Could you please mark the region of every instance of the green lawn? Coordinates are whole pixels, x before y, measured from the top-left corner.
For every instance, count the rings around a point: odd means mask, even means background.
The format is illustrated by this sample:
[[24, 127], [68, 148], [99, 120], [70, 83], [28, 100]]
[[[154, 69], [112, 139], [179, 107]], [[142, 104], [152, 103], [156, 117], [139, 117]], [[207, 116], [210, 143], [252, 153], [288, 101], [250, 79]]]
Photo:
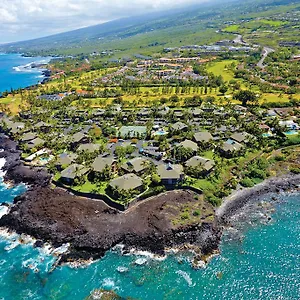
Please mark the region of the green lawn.
[[[284, 103], [285, 102], [290, 102], [289, 95], [285, 94], [280, 95], [279, 93], [266, 93], [264, 94], [263, 94], [261, 99], [260, 101], [261, 103], [276, 102], [280, 102]], [[300, 96], [298, 95], [293, 95], [293, 98], [298, 99], [300, 99]]]
[[238, 32], [238, 31], [240, 27], [240, 25], [234, 24], [235, 25], [231, 25], [223, 29], [223, 31], [230, 32], [230, 33], [234, 33]]
[[[0, 99], [0, 104], [2, 104], [7, 105], [10, 110], [13, 114], [17, 114], [19, 111], [20, 110], [19, 105], [21, 105], [22, 104], [21, 95], [17, 94], [15, 95], [8, 95], [7, 97]], [[23, 105], [25, 104], [24, 102]]]
[[210, 151], [203, 152], [202, 156], [203, 154], [203, 157], [210, 159], [213, 159], [214, 155], [214, 152], [210, 150]]
[[288, 24], [288, 22], [286, 22], [278, 20], [260, 20], [261, 23], [271, 26], [277, 27]]
[[86, 181], [83, 185], [74, 187], [71, 188], [77, 191], [85, 193], [90, 193], [93, 191], [97, 191], [97, 194], [105, 194], [105, 191], [108, 185], [108, 182], [104, 182], [100, 184], [102, 185], [97, 186], [97, 184], [92, 183], [88, 181]]
[[187, 176], [186, 179], [186, 185], [188, 185], [192, 186], [201, 190], [205, 193], [207, 191], [214, 191], [215, 189], [215, 185], [208, 180], [206, 179], [197, 179]]
[[53, 178], [54, 181], [58, 181], [60, 179], [61, 175], [61, 174], [62, 173], [59, 172], [55, 173], [55, 174]]
[[237, 65], [239, 61], [235, 60], [223, 60], [225, 61], [215, 62], [211, 63], [209, 67], [207, 68], [208, 72], [212, 72], [213, 74], [217, 76], [221, 75], [225, 81], [229, 81], [233, 79], [234, 79], [234, 74], [232, 70], [227, 69], [227, 65], [228, 66], [233, 63]]

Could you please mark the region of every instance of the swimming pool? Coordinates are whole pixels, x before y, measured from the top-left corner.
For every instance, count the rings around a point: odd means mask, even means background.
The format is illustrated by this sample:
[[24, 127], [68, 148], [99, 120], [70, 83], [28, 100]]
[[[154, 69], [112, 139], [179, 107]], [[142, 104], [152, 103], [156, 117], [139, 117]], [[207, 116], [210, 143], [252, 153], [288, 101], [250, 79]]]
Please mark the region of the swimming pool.
[[295, 130], [290, 130], [290, 131], [283, 133], [286, 135], [295, 135], [299, 133], [299, 131]]
[[265, 137], [271, 137], [273, 135], [270, 133], [263, 133], [262, 136]]
[[45, 163], [49, 162], [51, 160], [50, 157], [42, 157], [41, 159], [40, 157], [40, 162]]
[[226, 142], [227, 144], [231, 144], [232, 145], [236, 143], [234, 140], [230, 139], [229, 138]]
[[169, 133], [163, 130], [161, 130], [156, 132], [155, 131], [154, 135], [163, 136], [161, 135], [166, 135]]

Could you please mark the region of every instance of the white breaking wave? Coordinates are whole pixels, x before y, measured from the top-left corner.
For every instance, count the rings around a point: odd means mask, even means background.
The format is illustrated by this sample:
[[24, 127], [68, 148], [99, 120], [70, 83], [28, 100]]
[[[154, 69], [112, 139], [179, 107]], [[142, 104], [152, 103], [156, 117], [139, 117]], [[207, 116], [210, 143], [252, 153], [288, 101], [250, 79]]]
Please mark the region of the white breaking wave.
[[38, 69], [30, 68], [25, 65], [26, 66], [21, 66], [13, 67], [13, 70], [16, 72], [29, 73], [40, 72], [40, 70]]
[[160, 261], [162, 261], [166, 259], [167, 257], [167, 255], [163, 256], [160, 256], [156, 254], [146, 251], [136, 250], [138, 249], [132, 248], [128, 254], [125, 255], [130, 255], [141, 256], [147, 259], [155, 260]]
[[189, 287], [191, 287], [195, 286], [195, 283], [194, 285], [190, 276], [187, 272], [180, 270], [175, 272], [177, 273], [176, 274], [180, 275], [188, 284]]
[[126, 267], [118, 266], [117, 269], [118, 272], [121, 273], [125, 273], [129, 271], [130, 270]]
[[55, 248], [52, 250], [52, 254], [55, 255], [59, 256], [60, 255], [65, 253], [68, 252], [70, 245], [71, 244], [68, 243], [64, 244], [61, 246], [57, 248]]
[[44, 60], [40, 60], [32, 62], [31, 62], [27, 64], [13, 67], [13, 70], [16, 72], [26, 72], [24, 73], [41, 72], [42, 70], [42, 69], [38, 67], [35, 66], [39, 65], [46, 64], [49, 62], [49, 59], [42, 59]]
[[[66, 245], [55, 249], [48, 244], [45, 244], [45, 246], [41, 248], [36, 248], [39, 252], [34, 257], [24, 261], [22, 265], [24, 268], [28, 268], [34, 270], [35, 272], [39, 272], [41, 268], [48, 272], [52, 269], [54, 265], [56, 260], [55, 253], [63, 253], [64, 250], [66, 250]], [[33, 249], [34, 243], [35, 245], [36, 240], [30, 236], [25, 234], [20, 235], [14, 232], [10, 232], [9, 230], [4, 228], [0, 228], [0, 240], [6, 242], [6, 247], [5, 245], [4, 250], [9, 252], [17, 247], [28, 247]]]
[[115, 288], [115, 283], [113, 279], [111, 278], [105, 278], [102, 283], [102, 285], [104, 288], [111, 289]]
[[18, 67], [13, 67], [13, 70], [17, 72], [21, 72], [22, 70]]
[[[0, 158], [0, 170], [3, 168], [6, 162], [5, 158]], [[1, 152], [3, 152], [2, 150]]]
[[0, 220], [4, 215], [8, 214], [9, 211], [9, 207], [5, 206], [0, 206]]
[[4, 177], [6, 173], [6, 172], [2, 170], [5, 165], [6, 162], [5, 158], [0, 158], [0, 179]]
[[10, 251], [14, 249], [20, 245], [19, 241], [12, 241], [11, 243], [4, 247], [4, 250], [9, 252]]
[[138, 258], [135, 262], [136, 265], [143, 265], [147, 263], [147, 259], [145, 258]]

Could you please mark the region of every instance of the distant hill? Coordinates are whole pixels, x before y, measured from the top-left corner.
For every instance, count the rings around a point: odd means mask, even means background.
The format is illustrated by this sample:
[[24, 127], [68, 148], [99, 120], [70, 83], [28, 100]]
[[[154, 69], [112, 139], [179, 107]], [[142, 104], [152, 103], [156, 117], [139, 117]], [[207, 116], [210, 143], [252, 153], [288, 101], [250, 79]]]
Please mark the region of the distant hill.
[[97, 51], [113, 50], [125, 54], [133, 51], [145, 54], [153, 53], [160, 50], [164, 47], [170, 47], [180, 44], [195, 44], [203, 42], [213, 42], [223, 37], [223, 34], [216, 32], [220, 27], [220, 23], [228, 22], [234, 20], [239, 20], [252, 13], [267, 11], [275, 7], [299, 2], [300, 1], [282, 0], [246, 0], [242, 2], [235, 0], [227, 1], [215, 0], [215, 1], [181, 9], [121, 19], [98, 25], [33, 40], [14, 43], [0, 46], [0, 51], [19, 52], [25, 52], [33, 54], [85, 54]]

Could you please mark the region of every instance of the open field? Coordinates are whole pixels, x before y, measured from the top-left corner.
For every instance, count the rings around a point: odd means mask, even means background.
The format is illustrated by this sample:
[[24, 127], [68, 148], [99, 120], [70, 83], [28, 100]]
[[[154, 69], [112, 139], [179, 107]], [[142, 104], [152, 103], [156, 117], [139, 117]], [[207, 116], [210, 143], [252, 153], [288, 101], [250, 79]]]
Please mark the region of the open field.
[[238, 32], [238, 31], [240, 27], [240, 25], [234, 24], [235, 25], [231, 25], [223, 29], [224, 32], [234, 33]]
[[0, 105], [3, 105], [4, 108], [8, 108], [11, 112], [13, 114], [17, 114], [20, 110], [20, 105], [25, 103], [22, 103], [21, 95], [17, 94], [15, 95], [9, 95], [5, 98], [1, 99], [0, 97]]
[[278, 20], [260, 20], [260, 22], [262, 22], [264, 24], [269, 25], [275, 27], [276, 27], [288, 24], [288, 22], [286, 22]]
[[239, 64], [237, 60], [225, 60], [223, 61], [210, 63], [208, 69], [207, 67], [208, 72], [210, 72], [217, 76], [221, 75], [225, 81], [229, 81], [233, 79], [234, 79], [234, 74], [232, 70], [230, 69], [230, 65], [234, 64], [235, 65]]

